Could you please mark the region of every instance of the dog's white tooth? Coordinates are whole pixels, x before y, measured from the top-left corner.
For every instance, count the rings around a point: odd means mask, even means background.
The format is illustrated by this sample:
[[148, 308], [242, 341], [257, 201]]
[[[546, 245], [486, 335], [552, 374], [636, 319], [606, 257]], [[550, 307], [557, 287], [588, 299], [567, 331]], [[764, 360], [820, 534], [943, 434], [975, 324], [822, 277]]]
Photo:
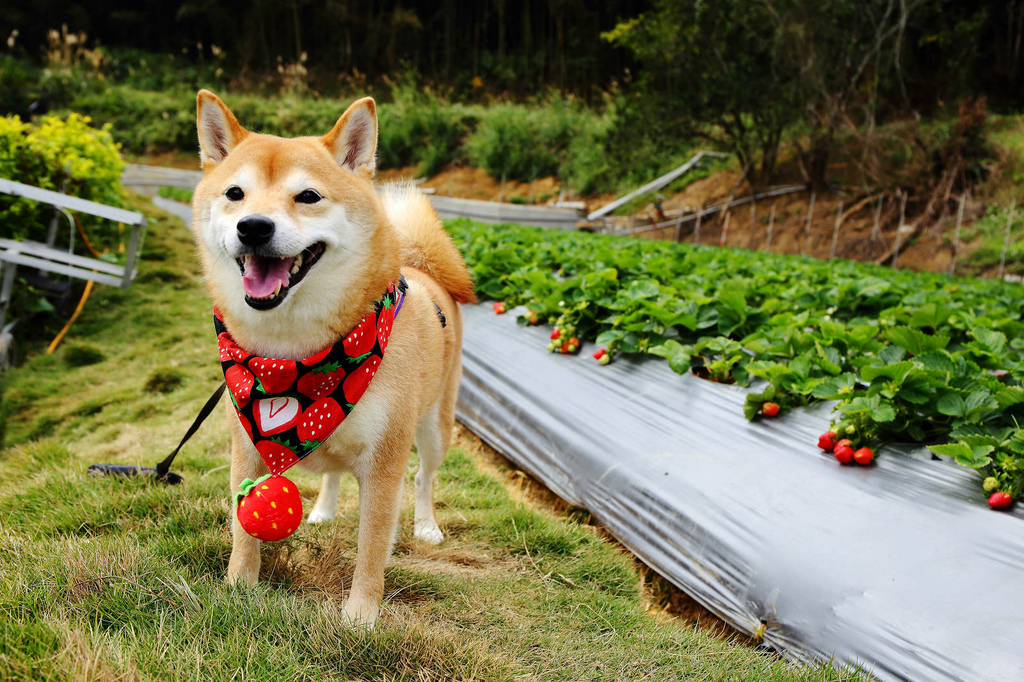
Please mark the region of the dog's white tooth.
[[273, 293], [269, 295], [268, 300], [272, 300], [276, 299], [276, 293]]
[[298, 273], [300, 269], [298, 265], [293, 265], [293, 266], [290, 270], [290, 274], [294, 275]]
[[282, 287], [282, 283], [278, 280], [277, 286], [274, 292], [273, 296], [275, 296], [280, 293]]
[[301, 267], [304, 261], [303, 260], [303, 255], [300, 253], [299, 255], [295, 257], [294, 262], [294, 267], [296, 270]]

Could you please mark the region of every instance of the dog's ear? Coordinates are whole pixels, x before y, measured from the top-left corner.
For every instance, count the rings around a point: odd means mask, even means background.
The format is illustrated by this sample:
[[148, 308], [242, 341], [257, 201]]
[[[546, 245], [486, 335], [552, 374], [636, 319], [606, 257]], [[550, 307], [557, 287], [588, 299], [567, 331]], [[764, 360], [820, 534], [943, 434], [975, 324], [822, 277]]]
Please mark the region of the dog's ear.
[[330, 132], [320, 139], [339, 165], [350, 171], [371, 177], [375, 169], [375, 157], [377, 142], [377, 120], [375, 104], [373, 98], [367, 97], [353, 103], [339, 119]]
[[248, 135], [248, 131], [242, 128], [235, 117], [219, 97], [204, 88], [197, 95], [197, 124], [201, 163], [204, 171], [223, 160], [233, 148]]

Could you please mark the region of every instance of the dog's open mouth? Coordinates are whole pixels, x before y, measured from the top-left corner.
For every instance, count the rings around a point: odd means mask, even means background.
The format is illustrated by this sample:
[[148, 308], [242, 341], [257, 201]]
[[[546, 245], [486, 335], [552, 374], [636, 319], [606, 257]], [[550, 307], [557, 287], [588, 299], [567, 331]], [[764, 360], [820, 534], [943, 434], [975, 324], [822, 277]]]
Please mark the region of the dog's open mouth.
[[279, 257], [251, 254], [238, 258], [237, 262], [242, 272], [242, 285], [246, 294], [245, 301], [250, 307], [259, 310], [269, 310], [281, 304], [292, 287], [299, 283], [324, 252], [326, 244], [317, 242], [293, 257]]

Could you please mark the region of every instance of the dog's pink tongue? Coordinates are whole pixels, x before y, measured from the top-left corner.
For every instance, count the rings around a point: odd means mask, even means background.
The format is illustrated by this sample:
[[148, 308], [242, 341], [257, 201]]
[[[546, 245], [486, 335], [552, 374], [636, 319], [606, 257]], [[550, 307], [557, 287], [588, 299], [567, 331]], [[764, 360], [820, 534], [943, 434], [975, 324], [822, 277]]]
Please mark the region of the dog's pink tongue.
[[248, 296], [259, 299], [268, 297], [276, 291], [279, 283], [283, 288], [289, 284], [289, 273], [295, 258], [280, 259], [257, 256], [250, 256], [242, 278], [243, 288]]

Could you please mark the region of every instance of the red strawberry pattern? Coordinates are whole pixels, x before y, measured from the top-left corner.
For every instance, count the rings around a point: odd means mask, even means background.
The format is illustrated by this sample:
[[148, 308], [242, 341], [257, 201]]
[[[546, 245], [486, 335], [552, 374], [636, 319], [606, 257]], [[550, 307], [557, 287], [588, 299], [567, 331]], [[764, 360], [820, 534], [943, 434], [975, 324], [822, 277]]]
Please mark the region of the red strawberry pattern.
[[257, 428], [262, 436], [269, 436], [285, 432], [293, 428], [298, 421], [301, 411], [301, 403], [293, 396], [278, 395], [270, 398], [263, 398], [255, 401], [253, 409]]
[[254, 385], [255, 381], [253, 376], [244, 366], [236, 364], [230, 367], [225, 373], [226, 382], [229, 389], [234, 400], [236, 407], [243, 408], [248, 404], [251, 396], [251, 391]]
[[340, 426], [366, 391], [382, 360], [397, 315], [401, 308], [407, 286], [402, 277], [396, 287], [394, 283], [355, 329], [338, 342], [315, 354], [299, 361], [255, 356], [238, 346], [229, 333], [221, 317], [215, 312], [215, 324], [222, 367], [242, 426], [272, 473], [278, 475], [314, 451]]
[[382, 351], [386, 350], [387, 345], [390, 335], [394, 319], [395, 311], [394, 307], [385, 304], [380, 313], [377, 326], [377, 339]]
[[254, 440], [252, 426], [250, 421], [236, 409], [236, 413], [240, 422], [240, 423], [247, 434], [250, 440]]
[[331, 398], [326, 398], [316, 402], [302, 414], [297, 429], [298, 438], [304, 447], [310, 447], [306, 444], [314, 442], [318, 445], [327, 439], [334, 430], [345, 419], [345, 414], [338, 402]]
[[334, 346], [329, 346], [322, 351], [306, 358], [301, 361], [302, 364], [306, 366], [314, 366], [322, 362], [331, 352]]
[[300, 460], [287, 443], [279, 441], [275, 439], [261, 440], [256, 443], [256, 447], [271, 473], [276, 475], [282, 473]]
[[295, 361], [273, 358], [254, 357], [249, 361], [249, 367], [260, 381], [259, 390], [266, 395], [282, 393], [295, 383], [297, 376], [297, 366]]
[[339, 367], [337, 363], [327, 363], [316, 368], [311, 372], [304, 375], [297, 381], [297, 390], [302, 394], [314, 400], [329, 396], [338, 387], [345, 375], [345, 371]]
[[350, 374], [345, 380], [343, 388], [345, 397], [349, 404], [355, 405], [365, 392], [376, 371], [380, 364], [381, 360], [380, 356], [373, 355], [363, 362], [359, 368]]
[[237, 363], [242, 363], [251, 355], [238, 346], [226, 331], [218, 334], [218, 343], [220, 354], [221, 363], [231, 360]]
[[343, 344], [344, 349], [347, 355], [354, 357], [362, 356], [372, 350], [376, 341], [377, 316], [375, 311], [367, 314], [357, 327], [344, 339]]

